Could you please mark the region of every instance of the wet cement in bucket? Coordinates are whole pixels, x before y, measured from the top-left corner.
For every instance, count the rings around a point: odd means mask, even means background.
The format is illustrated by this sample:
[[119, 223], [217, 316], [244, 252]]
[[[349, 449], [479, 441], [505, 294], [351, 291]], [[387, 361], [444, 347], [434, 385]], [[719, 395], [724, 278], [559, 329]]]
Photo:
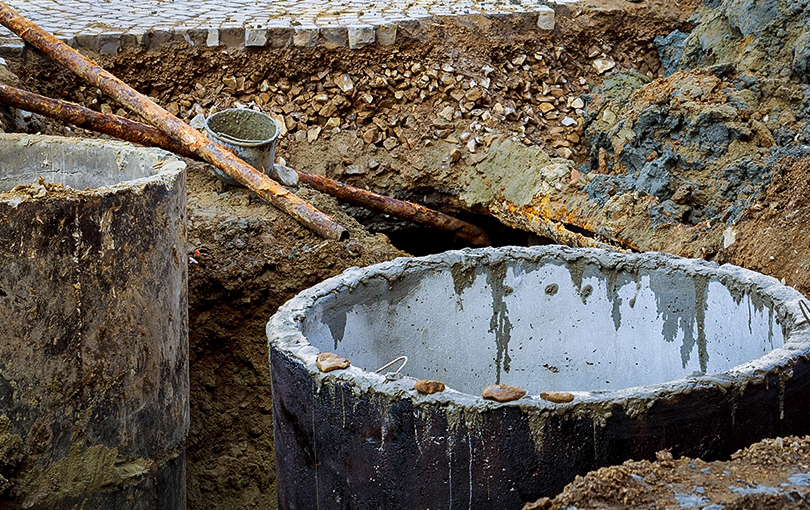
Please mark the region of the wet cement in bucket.
[[[804, 431], [808, 412], [799, 403], [806, 397], [808, 337], [797, 323], [799, 293], [772, 279], [743, 269], [655, 254], [636, 255], [558, 248], [535, 248], [452, 252], [422, 259], [403, 259], [364, 270], [353, 270], [309, 290], [284, 306], [268, 325], [273, 380], [279, 502], [283, 509], [351, 500], [357, 509], [397, 502], [396, 508], [448, 507], [453, 503], [465, 508], [508, 508], [556, 493], [577, 474], [632, 458], [652, 458], [656, 451], [670, 447], [675, 454], [718, 459], [762, 437]], [[506, 405], [477, 397], [486, 385], [499, 382], [527, 388], [528, 396]], [[323, 374], [317, 370], [314, 357], [321, 351], [333, 351], [352, 360], [351, 368]], [[377, 374], [373, 371], [401, 354], [410, 357], [402, 377]], [[420, 395], [413, 386], [420, 377], [444, 381], [449, 389], [433, 395]], [[569, 392], [574, 401], [560, 405], [541, 398], [542, 392]]]

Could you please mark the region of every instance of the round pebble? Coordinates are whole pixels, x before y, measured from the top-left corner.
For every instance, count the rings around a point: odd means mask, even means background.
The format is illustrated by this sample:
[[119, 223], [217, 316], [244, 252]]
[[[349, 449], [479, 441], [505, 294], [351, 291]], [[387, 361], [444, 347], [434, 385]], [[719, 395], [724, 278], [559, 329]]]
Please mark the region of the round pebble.
[[483, 391], [481, 396], [485, 399], [499, 402], [508, 402], [518, 400], [527, 394], [527, 390], [519, 387], [501, 384], [487, 386]]
[[349, 367], [351, 363], [350, 360], [337, 354], [328, 352], [323, 352], [318, 355], [316, 359], [316, 364], [319, 370], [325, 373], [340, 369], [344, 369]]
[[415, 383], [415, 388], [417, 392], [424, 394], [432, 394], [444, 391], [445, 385], [443, 382], [431, 380], [422, 379]]

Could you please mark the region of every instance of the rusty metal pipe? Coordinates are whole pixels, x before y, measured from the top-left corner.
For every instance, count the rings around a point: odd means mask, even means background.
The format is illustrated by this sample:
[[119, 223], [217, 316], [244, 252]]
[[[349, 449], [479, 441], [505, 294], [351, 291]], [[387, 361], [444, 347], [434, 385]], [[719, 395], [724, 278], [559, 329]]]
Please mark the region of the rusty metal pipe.
[[550, 239], [555, 243], [575, 247], [592, 247], [620, 251], [624, 251], [624, 249], [583, 235], [569, 230], [561, 223], [549, 219], [526, 207], [519, 208], [502, 199], [490, 204], [489, 209], [495, 217], [508, 226], [533, 233]]
[[63, 122], [102, 133], [137, 144], [162, 148], [185, 157], [191, 157], [199, 159], [197, 155], [181, 144], [157, 129], [129, 119], [115, 115], [108, 115], [71, 102], [51, 98], [0, 83], [0, 102], [21, 109], [57, 119]]
[[331, 218], [313, 207], [262, 173], [257, 171], [241, 159], [186, 124], [93, 62], [43, 30], [0, 1], [0, 23], [27, 42], [67, 68], [154, 125], [167, 135], [187, 147], [192, 152], [221, 170], [294, 218], [299, 222], [325, 238], [340, 239], [348, 237], [348, 231]]
[[[71, 102], [50, 98], [6, 85], [0, 84], [0, 102], [57, 119], [61, 121], [143, 145], [159, 147], [183, 156], [200, 159], [198, 155], [155, 128], [118, 116], [101, 113]], [[296, 170], [301, 181], [318, 190], [350, 203], [393, 216], [423, 224], [442, 230], [454, 232], [459, 238], [479, 246], [488, 246], [490, 242], [485, 231], [469, 223], [415, 203], [396, 199], [351, 186], [333, 179]]]
[[441, 230], [454, 232], [457, 237], [478, 246], [487, 246], [491, 244], [487, 234], [483, 229], [466, 222], [416, 203], [396, 199], [359, 188], [326, 177], [297, 170], [300, 181], [305, 183], [316, 189], [345, 201], [396, 217], [428, 225]]

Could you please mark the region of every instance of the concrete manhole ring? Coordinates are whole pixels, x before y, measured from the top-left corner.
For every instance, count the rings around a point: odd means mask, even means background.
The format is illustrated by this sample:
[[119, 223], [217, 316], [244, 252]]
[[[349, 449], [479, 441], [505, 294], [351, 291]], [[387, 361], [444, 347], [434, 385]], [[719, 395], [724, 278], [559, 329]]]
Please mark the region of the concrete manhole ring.
[[[605, 465], [653, 457], [658, 450], [707, 459], [723, 457], [766, 436], [807, 433], [810, 336], [800, 308], [801, 294], [770, 277], [737, 267], [655, 253], [636, 254], [558, 247], [465, 250], [351, 269], [302, 293], [283, 306], [268, 322], [273, 390], [278, 492], [281, 508], [311, 508], [347, 504], [353, 508], [383, 508], [396, 501], [396, 508], [519, 508], [522, 503], [558, 493], [575, 476]], [[482, 389], [497, 382], [527, 389], [527, 396], [502, 404], [480, 398]], [[351, 360], [349, 368], [320, 372], [315, 359], [328, 350]], [[414, 390], [417, 379], [441, 380], [448, 389], [428, 395]], [[400, 374], [375, 373], [378, 368], [403, 355], [409, 360]]]
[[184, 259], [186, 236], [186, 163], [167, 152], [114, 141], [18, 134], [0, 134], [0, 319], [3, 340], [0, 349], [0, 508], [186, 508], [186, 441], [190, 423], [189, 398], [187, 263]]

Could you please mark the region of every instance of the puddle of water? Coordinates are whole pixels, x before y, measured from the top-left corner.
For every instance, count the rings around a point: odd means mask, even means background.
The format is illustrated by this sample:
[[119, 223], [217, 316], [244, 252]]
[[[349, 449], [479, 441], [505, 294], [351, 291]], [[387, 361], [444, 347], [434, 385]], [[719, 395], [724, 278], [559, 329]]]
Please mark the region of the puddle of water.
[[804, 487], [810, 485], [810, 474], [804, 473], [797, 473], [787, 478], [791, 485]]

